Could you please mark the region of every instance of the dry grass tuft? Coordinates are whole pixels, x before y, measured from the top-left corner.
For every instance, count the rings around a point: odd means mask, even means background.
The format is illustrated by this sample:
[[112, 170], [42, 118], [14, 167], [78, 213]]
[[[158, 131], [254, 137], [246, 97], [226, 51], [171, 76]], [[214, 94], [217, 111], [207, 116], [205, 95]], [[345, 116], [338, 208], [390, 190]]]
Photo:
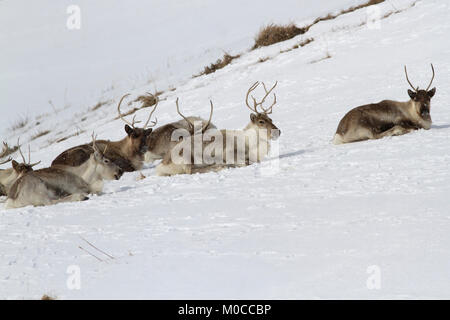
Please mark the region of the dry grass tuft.
[[324, 21], [331, 20], [337, 18], [338, 16], [353, 12], [360, 9], [373, 5], [381, 3], [385, 1], [386, 0], [370, 0], [365, 3], [345, 9], [341, 11], [337, 14], [328, 14], [328, 15], [324, 17], [320, 17], [314, 20], [314, 21], [309, 27], [319, 22]]
[[12, 131], [15, 131], [23, 128], [27, 125], [29, 121], [28, 117], [24, 117], [17, 120], [17, 121], [13, 123], [9, 129]]
[[[253, 50], [262, 47], [271, 45], [280, 42], [288, 40], [298, 35], [304, 34], [309, 31], [311, 27], [320, 22], [334, 19], [341, 15], [349, 13], [366, 7], [384, 2], [386, 0], [370, 0], [362, 4], [345, 9], [335, 14], [329, 14], [323, 17], [319, 17], [315, 19], [312, 23], [304, 27], [300, 28], [292, 24], [284, 26], [274, 24], [270, 24], [262, 28], [257, 35], [255, 39], [255, 44], [251, 49]], [[283, 52], [290, 51], [291, 50], [286, 50]]]
[[257, 62], [262, 63], [271, 59], [272, 58], [268, 56], [266, 57], [262, 57], [257, 60], [259, 61]]
[[40, 131], [36, 133], [36, 134], [31, 137], [31, 141], [32, 141], [38, 138], [46, 135], [50, 133], [52, 131], [48, 130], [42, 130], [44, 131]]
[[41, 298], [41, 300], [57, 300], [57, 298], [55, 297], [49, 296], [51, 295], [44, 294]]
[[89, 109], [92, 111], [94, 111], [100, 108], [105, 105], [106, 105], [112, 101], [110, 100], [106, 101], [101, 101], [99, 102], [94, 106]]
[[194, 77], [196, 77], [213, 73], [218, 70], [223, 68], [227, 65], [231, 63], [234, 59], [240, 58], [240, 54], [234, 56], [227, 53], [225, 53], [223, 57], [219, 59], [214, 63], [213, 63], [208, 66], [206, 66], [202, 72]]
[[142, 104], [140, 108], [135, 108], [133, 112], [131, 113], [133, 113], [138, 110], [141, 109], [150, 107], [156, 104], [157, 100], [156, 97], [162, 94], [164, 92], [159, 91], [155, 93], [155, 96], [149, 94], [145, 95], [138, 96], [133, 102], [141, 102]]
[[314, 40], [314, 38], [308, 38], [300, 42], [297, 46], [298, 49], [298, 46], [303, 47], [313, 42]]
[[269, 46], [276, 43], [288, 40], [298, 35], [304, 34], [308, 31], [309, 27], [299, 28], [293, 24], [291, 24], [284, 26], [273, 24], [269, 24], [269, 25], [262, 27], [255, 38], [255, 43], [251, 50], [253, 50], [260, 47]]
[[332, 58], [331, 54], [327, 51], [326, 55], [323, 57], [319, 59], [311, 61], [310, 64], [318, 63], [319, 62]]

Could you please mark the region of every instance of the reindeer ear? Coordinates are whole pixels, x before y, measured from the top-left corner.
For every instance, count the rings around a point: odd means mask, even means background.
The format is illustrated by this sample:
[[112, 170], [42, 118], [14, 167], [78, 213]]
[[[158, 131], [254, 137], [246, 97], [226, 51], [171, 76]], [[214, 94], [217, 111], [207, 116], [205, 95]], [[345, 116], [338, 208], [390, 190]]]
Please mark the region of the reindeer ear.
[[250, 115], [250, 120], [253, 122], [255, 122], [257, 117], [256, 114], [252, 113]]
[[416, 92], [413, 91], [409, 89], [408, 92], [409, 97], [413, 100], [415, 100], [416, 96]]
[[436, 87], [434, 87], [434, 88], [428, 91], [427, 93], [429, 97], [430, 98], [431, 98], [435, 95], [436, 91]]
[[134, 133], [134, 129], [130, 127], [130, 126], [126, 124], [125, 126], [125, 130], [126, 132], [129, 136], [133, 134]]
[[17, 161], [13, 160], [12, 162], [12, 166], [15, 171], [19, 170], [18, 169], [19, 163]]

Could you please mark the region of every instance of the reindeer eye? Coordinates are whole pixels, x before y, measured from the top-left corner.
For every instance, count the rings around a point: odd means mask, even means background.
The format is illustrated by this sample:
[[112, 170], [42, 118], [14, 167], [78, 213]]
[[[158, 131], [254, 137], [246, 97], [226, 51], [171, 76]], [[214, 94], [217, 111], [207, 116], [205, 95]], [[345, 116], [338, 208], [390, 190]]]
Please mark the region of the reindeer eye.
[[110, 160], [109, 159], [105, 159], [102, 161], [106, 164], [110, 163]]
[[261, 124], [264, 124], [266, 122], [263, 120], [259, 120], [260, 125]]

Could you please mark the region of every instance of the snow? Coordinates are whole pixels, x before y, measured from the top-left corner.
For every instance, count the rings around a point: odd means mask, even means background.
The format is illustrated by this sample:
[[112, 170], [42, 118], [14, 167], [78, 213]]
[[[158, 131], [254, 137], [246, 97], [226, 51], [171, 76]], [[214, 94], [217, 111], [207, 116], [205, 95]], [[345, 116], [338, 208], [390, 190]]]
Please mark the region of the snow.
[[[450, 79], [450, 48], [448, 40], [450, 6], [448, 2], [433, 0], [424, 1], [398, 0], [377, 5], [381, 16], [394, 10], [404, 10], [380, 20], [380, 29], [360, 24], [368, 19], [364, 9], [313, 26], [308, 34], [265, 48], [246, 53], [227, 67], [207, 76], [189, 79], [185, 76], [212, 61], [205, 48], [214, 51], [221, 45], [238, 52], [248, 47], [255, 32], [268, 18], [267, 12], [274, 11], [274, 20], [292, 19], [299, 24], [323, 13], [347, 7], [357, 2], [335, 1], [337, 8], [329, 8], [322, 2], [316, 6], [308, 6], [308, 12], [261, 6], [266, 12], [252, 16], [255, 7], [246, 8], [245, 32], [231, 31], [224, 38], [186, 48], [200, 63], [181, 67], [175, 90], [163, 94], [157, 114], [160, 125], [177, 119], [174, 102], [178, 96], [185, 114], [208, 115], [210, 97], [215, 102], [214, 122], [219, 128], [243, 128], [249, 120], [249, 111], [244, 105], [245, 90], [255, 81], [279, 82], [276, 90], [278, 99], [273, 115], [274, 122], [281, 130], [278, 159], [272, 157], [260, 164], [238, 169], [192, 176], [156, 177], [153, 163], [141, 172], [148, 178], [137, 181], [138, 173], [127, 173], [120, 181], [105, 182], [104, 195], [91, 197], [89, 201], [47, 207], [0, 210], [0, 297], [9, 299], [38, 298], [47, 293], [62, 299], [96, 298], [213, 299], [239, 298], [256, 299], [341, 298], [386, 299], [448, 298], [450, 293], [450, 207], [448, 199], [450, 188], [450, 114], [445, 103], [450, 97], [443, 87]], [[423, 88], [431, 78], [430, 61], [435, 65], [437, 93], [431, 105], [432, 128], [401, 136], [338, 146], [330, 143], [338, 123], [350, 108], [384, 99], [407, 100], [407, 86], [402, 65], [407, 64], [411, 80]], [[102, 99], [115, 101], [89, 113], [81, 105], [41, 118], [39, 127], [52, 129], [51, 133], [30, 142], [33, 161], [42, 160], [42, 166], [49, 165], [55, 156], [68, 147], [88, 141], [93, 129], [101, 138], [118, 139], [124, 135], [122, 121], [114, 120], [117, 98], [132, 87], [134, 96], [153, 89], [153, 85], [125, 80], [123, 86], [91, 101], [91, 106]], [[81, 273], [81, 290], [69, 290], [67, 268], [72, 265], [79, 266]], [[20, 136], [26, 142], [37, 129], [31, 124], [18, 132], [4, 131], [3, 135], [12, 143]], [[200, 8], [214, 8], [214, 4], [199, 1], [183, 7], [175, 2], [167, 4], [202, 16]], [[367, 285], [370, 266], [378, 266], [380, 273], [380, 288], [370, 290]], [[99, 76], [91, 82], [103, 82], [110, 74], [103, 75], [94, 50], [92, 64]], [[309, 37], [316, 39], [310, 45], [284, 53], [280, 52]], [[114, 30], [138, 38], [142, 30], [117, 26]], [[50, 144], [51, 140], [76, 132], [85, 131], [60, 143]], [[225, 25], [225, 19], [210, 29], [211, 34]], [[109, 258], [88, 244], [86, 240], [115, 258]], [[111, 19], [121, 11], [110, 10], [104, 19]], [[125, 59], [119, 69], [133, 70]], [[159, 60], [169, 57], [160, 51], [155, 53]], [[329, 52], [332, 58], [313, 63]], [[6, 0], [0, 6], [19, 8]], [[85, 100], [91, 94], [79, 86]], [[9, 93], [0, 98], [11, 102]], [[169, 19], [181, 15], [171, 11]], [[98, 257], [101, 261], [82, 250], [79, 246]], [[54, 72], [61, 72], [56, 60]], [[145, 117], [145, 110], [138, 113], [138, 117]], [[264, 56], [272, 59], [258, 63]], [[145, 44], [149, 52], [154, 44]], [[9, 113], [16, 116], [18, 107]]]

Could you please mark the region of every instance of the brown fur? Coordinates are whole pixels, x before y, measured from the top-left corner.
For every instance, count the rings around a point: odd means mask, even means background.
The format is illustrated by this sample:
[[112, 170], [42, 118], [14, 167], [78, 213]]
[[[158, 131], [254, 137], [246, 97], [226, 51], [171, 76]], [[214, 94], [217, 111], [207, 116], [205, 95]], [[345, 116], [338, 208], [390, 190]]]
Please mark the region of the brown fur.
[[[117, 165], [125, 172], [130, 172], [142, 169], [144, 159], [144, 155], [147, 150], [146, 142], [148, 137], [152, 131], [152, 129], [131, 128], [131, 127], [125, 124], [125, 131], [127, 132], [127, 136], [123, 139], [119, 141], [97, 140], [96, 144], [101, 151], [106, 150], [106, 156]], [[92, 143], [74, 147], [67, 150], [62, 153], [52, 162], [52, 166], [57, 165], [78, 166], [88, 160], [90, 156], [94, 151], [92, 147]]]
[[[148, 162], [164, 158], [169, 151], [179, 142], [177, 141], [172, 141], [172, 135], [175, 130], [180, 129], [184, 129], [189, 130], [189, 126], [185, 119], [179, 121], [170, 123], [159, 127], [150, 134], [147, 139], [147, 143], [148, 151], [146, 155], [146, 160]], [[206, 125], [207, 121], [199, 117], [188, 117], [189, 121], [194, 122], [200, 122], [204, 125]], [[213, 123], [209, 123], [208, 129], [212, 129], [217, 127]]]
[[405, 134], [414, 130], [423, 129], [430, 129], [432, 121], [430, 115], [430, 100], [434, 95], [436, 90], [435, 88], [429, 91], [419, 90], [416, 92], [408, 90], [411, 100], [407, 102], [400, 102], [388, 100], [381, 101], [380, 103], [366, 105], [355, 108], [348, 112], [341, 120], [336, 131], [334, 142], [336, 144], [360, 141], [370, 139], [378, 139], [388, 136]]
[[33, 171], [33, 165], [24, 163], [19, 163], [14, 160], [12, 162], [12, 168], [3, 170], [0, 170], [0, 196], [7, 196], [9, 193], [12, 186], [17, 179], [28, 172]]

